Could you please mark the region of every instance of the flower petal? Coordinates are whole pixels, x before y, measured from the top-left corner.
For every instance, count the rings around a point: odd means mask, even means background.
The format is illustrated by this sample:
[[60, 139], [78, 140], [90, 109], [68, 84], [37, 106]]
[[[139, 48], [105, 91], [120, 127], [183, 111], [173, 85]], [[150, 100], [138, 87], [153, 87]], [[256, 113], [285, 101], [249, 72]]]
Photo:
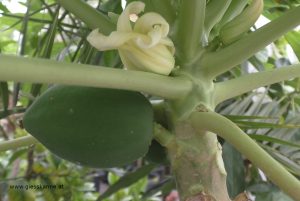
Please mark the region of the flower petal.
[[152, 31], [155, 26], [158, 25], [161, 27], [162, 33], [162, 37], [166, 37], [168, 35], [169, 29], [169, 25], [165, 19], [160, 15], [156, 13], [152, 12], [149, 12], [140, 17], [136, 22], [134, 28], [134, 32], [138, 32], [143, 34], [147, 34], [148, 32]]
[[89, 43], [97, 49], [101, 51], [109, 50], [118, 48], [128, 41], [134, 38], [140, 37], [140, 34], [137, 34], [133, 32], [122, 32], [116, 31], [112, 32], [109, 36], [104, 35], [97, 30], [99, 29], [95, 29], [88, 35], [87, 39]]
[[119, 49], [119, 53], [123, 56], [121, 58], [124, 65], [127, 69], [134, 70], [138, 70], [152, 72], [165, 75], [169, 75], [173, 68], [174, 68], [175, 62], [172, 52], [165, 46], [160, 44], [157, 45], [152, 48], [144, 49], [142, 49], [134, 45], [128, 44]]
[[131, 32], [132, 30], [130, 19], [130, 14], [138, 14], [144, 11], [145, 5], [143, 2], [134, 1], [127, 5], [127, 6], [120, 16], [119, 17], [117, 25], [117, 31]]
[[149, 37], [138, 38], [136, 41], [137, 45], [141, 47], [142, 48], [150, 48], [158, 44], [162, 39], [167, 37], [169, 30], [169, 26], [165, 19], [164, 18], [158, 14], [154, 13], [147, 13], [139, 18], [136, 22], [134, 28], [134, 32], [144, 34], [148, 36]]
[[[129, 4], [118, 18], [117, 26], [117, 30], [113, 32], [108, 36], [104, 35], [97, 29], [92, 31], [89, 35], [87, 39], [93, 46], [102, 51], [113, 49], [118, 49], [120, 57], [124, 65], [128, 69], [146, 71], [166, 75], [170, 74], [170, 73], [174, 67], [175, 63], [174, 55], [175, 49], [173, 42], [168, 38], [169, 26], [165, 19], [157, 13], [148, 13], [138, 18], [133, 28], [132, 29], [130, 18], [129, 20], [131, 14], [138, 14], [144, 10], [145, 5], [144, 3], [135, 1]], [[116, 17], [114, 14], [112, 18]]]

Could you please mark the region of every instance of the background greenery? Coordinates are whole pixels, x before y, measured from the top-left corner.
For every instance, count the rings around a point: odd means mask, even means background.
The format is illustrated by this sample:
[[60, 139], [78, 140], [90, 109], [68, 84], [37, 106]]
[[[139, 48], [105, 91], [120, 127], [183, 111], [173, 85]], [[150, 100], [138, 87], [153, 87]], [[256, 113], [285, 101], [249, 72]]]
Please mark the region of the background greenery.
[[[125, 167], [102, 170], [82, 167], [68, 162], [59, 158], [52, 154], [40, 144], [30, 147], [26, 147], [0, 153], [0, 200], [20, 201], [43, 200], [48, 201], [55, 200], [116, 200], [162, 200], [162, 197], [170, 193], [175, 186], [170, 174], [170, 169], [167, 163], [150, 163], [145, 159], [141, 159]], [[90, 31], [82, 22], [59, 6], [54, 0], [44, 0], [10, 1], [0, 1], [0, 53], [35, 57], [120, 68], [122, 65], [116, 51], [99, 52], [92, 48], [86, 40], [86, 36]], [[264, 87], [234, 99], [229, 100], [219, 105], [217, 111], [225, 115], [235, 122], [275, 158], [287, 167], [291, 172], [300, 177], [300, 104], [300, 78]], [[228, 176], [227, 183], [232, 198], [245, 189], [253, 194], [258, 201], [285, 201], [292, 200], [266, 180], [263, 174], [230, 145], [220, 139], [223, 144], [223, 154]], [[27, 135], [22, 128], [22, 114], [37, 96], [50, 86], [46, 85], [8, 82], [0, 82], [0, 141], [8, 140]], [[300, 58], [300, 33], [299, 29], [287, 34], [229, 72], [218, 77], [217, 81], [229, 79], [255, 71], [261, 71], [298, 62]], [[300, 4], [300, 0], [265, 0], [264, 16], [270, 20], [275, 19], [287, 10]], [[95, 8], [104, 13], [111, 11], [119, 14], [122, 10], [120, 0], [87, 1]], [[31, 184], [44, 184], [63, 185], [63, 189], [49, 190], [21, 190], [12, 189], [10, 185], [20, 185], [25, 186]], [[24, 12], [16, 13], [14, 8], [10, 8], [8, 3], [16, 3], [23, 7]], [[150, 5], [152, 0], [142, 0]], [[179, 1], [173, 0], [175, 7]], [[153, 6], [152, 10], [159, 9]]]

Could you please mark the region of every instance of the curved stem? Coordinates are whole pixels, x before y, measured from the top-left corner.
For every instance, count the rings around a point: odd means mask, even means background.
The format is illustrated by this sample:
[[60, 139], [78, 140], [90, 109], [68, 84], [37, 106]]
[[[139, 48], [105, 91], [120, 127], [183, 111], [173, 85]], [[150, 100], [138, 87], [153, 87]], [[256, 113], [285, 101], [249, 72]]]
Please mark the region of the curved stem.
[[297, 65], [293, 65], [286, 67], [282, 67], [277, 69], [245, 75], [231, 80], [215, 84], [215, 103], [217, 104], [225, 100], [242, 94], [257, 88], [275, 83], [293, 78], [300, 77], [300, 64], [295, 64]]
[[261, 15], [263, 10], [264, 4], [263, 0], [252, 0], [250, 4], [237, 16], [229, 22], [224, 25], [220, 30], [220, 32], [219, 37], [223, 44], [227, 45], [235, 41], [236, 41], [243, 36], [246, 32], [250, 30], [250, 29]]
[[202, 37], [204, 26], [206, 0], [181, 0], [181, 7], [179, 15], [179, 23], [177, 39], [178, 39], [180, 48], [180, 53], [184, 60], [188, 60], [192, 59], [200, 45], [200, 42]]
[[34, 144], [38, 142], [34, 137], [30, 136], [24, 136], [19, 138], [7, 141], [0, 142], [0, 152], [5, 151], [12, 149], [15, 149], [20, 147], [27, 146]]
[[237, 126], [232, 122], [226, 118], [216, 113], [212, 112], [206, 112], [198, 113], [200, 112], [191, 114], [190, 119], [195, 129], [202, 131], [207, 130], [213, 132], [217, 134], [223, 138], [231, 144], [239, 151], [243, 154], [254, 164], [259, 168], [263, 170], [270, 179], [273, 182], [281, 188], [285, 192], [297, 201], [300, 197], [300, 181], [291, 174], [279, 163], [269, 155], [255, 142]]
[[10, 80], [22, 82], [47, 83], [51, 83], [97, 87], [123, 89], [127, 90], [140, 91], [170, 99], [175, 99], [183, 97], [192, 89], [192, 85], [191, 81], [178, 77], [175, 78], [146, 72], [125, 70], [101, 67], [97, 66], [60, 62], [51, 60], [26, 58], [11, 56], [0, 55], [0, 80], [5, 81], [10, 81]]
[[271, 22], [257, 30], [244, 37], [238, 41], [226, 47], [219, 51], [215, 52], [209, 52], [204, 54], [200, 63], [202, 67], [200, 70], [209, 77], [212, 78], [217, 76], [229, 70], [242, 62], [250, 57], [258, 51], [266, 46], [283, 35], [290, 30], [291, 30], [300, 24], [300, 6], [289, 11], [280, 17]]
[[223, 16], [218, 26], [221, 27], [225, 24], [230, 21], [242, 12], [246, 5], [247, 5], [248, 1], [249, 0], [232, 0], [231, 4], [230, 5]]
[[103, 34], [107, 34], [108, 35], [111, 31], [115, 30], [116, 25], [111, 22], [108, 17], [100, 12], [93, 8], [82, 0], [58, 0], [59, 4], [67, 10], [73, 14], [85, 23], [89, 28], [94, 29], [99, 28]]
[[155, 123], [154, 128], [154, 138], [163, 146], [167, 148], [171, 148], [169, 147], [173, 145], [175, 140], [175, 135], [172, 135], [169, 131], [159, 124]]
[[225, 0], [221, 1], [217, 0], [211, 0], [208, 4], [206, 8], [205, 17], [205, 27], [207, 36], [207, 38], [211, 30], [222, 18], [229, 6], [232, 0]]

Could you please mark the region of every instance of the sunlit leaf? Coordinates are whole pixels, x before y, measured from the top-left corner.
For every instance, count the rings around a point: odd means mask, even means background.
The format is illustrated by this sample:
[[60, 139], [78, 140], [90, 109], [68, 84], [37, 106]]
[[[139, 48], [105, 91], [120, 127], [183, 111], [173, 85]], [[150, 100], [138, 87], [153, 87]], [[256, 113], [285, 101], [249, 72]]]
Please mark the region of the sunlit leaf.
[[169, 178], [160, 182], [156, 185], [151, 188], [143, 194], [142, 200], [144, 201], [148, 198], [154, 195], [159, 192], [161, 192], [161, 195], [165, 196], [169, 193], [174, 189], [176, 188], [176, 186], [175, 182], [173, 178]]
[[258, 135], [252, 134], [248, 136], [252, 137], [251, 138], [259, 141], [263, 141], [267, 142], [276, 143], [278, 144], [290, 146], [300, 148], [300, 141], [299, 143], [295, 143], [287, 141], [272, 137], [265, 135]]
[[9, 12], [9, 11], [6, 7], [1, 1], [0, 4], [0, 10], [4, 12]]
[[121, 178], [115, 183], [106, 190], [102, 195], [98, 197], [97, 201], [100, 201], [108, 197], [119, 190], [127, 187], [131, 185], [139, 180], [144, 177], [148, 175], [156, 166], [155, 164], [150, 164], [144, 166], [132, 173], [130, 173]]
[[285, 38], [291, 46], [294, 52], [298, 58], [299, 61], [300, 59], [300, 42], [299, 40], [300, 36], [300, 32], [294, 31], [292, 31], [288, 33], [285, 36]]

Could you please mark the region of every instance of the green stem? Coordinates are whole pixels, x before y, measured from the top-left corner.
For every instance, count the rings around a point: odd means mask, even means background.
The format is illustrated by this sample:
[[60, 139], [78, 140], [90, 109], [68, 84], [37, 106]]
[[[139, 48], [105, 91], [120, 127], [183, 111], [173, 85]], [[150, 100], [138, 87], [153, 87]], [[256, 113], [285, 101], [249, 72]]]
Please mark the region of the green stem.
[[285, 14], [257, 30], [244, 37], [238, 41], [216, 52], [208, 52], [204, 54], [200, 62], [201, 70], [206, 75], [211, 78], [213, 78], [229, 70], [235, 66], [241, 63], [250, 57], [258, 51], [280, 37], [300, 24], [300, 6], [285, 13]]
[[238, 15], [243, 11], [248, 2], [248, 0], [232, 0], [232, 1], [226, 12], [223, 16], [218, 26], [221, 27], [225, 24], [230, 21]]
[[86, 3], [81, 0], [58, 0], [59, 4], [67, 10], [73, 14], [85, 23], [89, 28], [94, 29], [99, 28], [103, 34], [110, 34], [114, 29], [115, 31], [115, 24], [112, 23], [107, 16], [98, 11]]
[[87, 65], [61, 62], [51, 60], [26, 58], [11, 56], [0, 55], [0, 81], [7, 81], [12, 80], [22, 82], [47, 83], [51, 83], [97, 87], [112, 88], [140, 91], [170, 99], [175, 99], [183, 97], [192, 89], [192, 85], [191, 81], [178, 77], [175, 78], [146, 72], [124, 70]]
[[211, 30], [222, 18], [229, 6], [232, 0], [225, 0], [221, 1], [217, 0], [211, 0], [207, 6], [206, 8], [205, 17], [205, 27], [207, 36], [207, 38]]
[[24, 136], [19, 138], [7, 141], [0, 142], [0, 152], [6, 151], [11, 149], [15, 149], [20, 147], [27, 146], [34, 144], [38, 142], [34, 137], [30, 136]]
[[300, 77], [300, 64], [295, 64], [297, 65], [292, 65], [288, 67], [282, 67], [278, 69], [250, 74], [237, 78], [227, 81], [215, 84], [215, 103], [217, 104], [223, 101], [236, 96], [240, 95], [244, 93], [260, 87], [268, 85], [282, 81], [297, 77]]
[[227, 23], [221, 28], [219, 33], [219, 37], [223, 44], [227, 45], [241, 38], [246, 32], [250, 30], [250, 29], [261, 15], [263, 10], [264, 5], [263, 0], [252, 0], [252, 1], [243, 11], [243, 12]]
[[201, 113], [193, 113], [190, 119], [195, 129], [200, 130], [207, 130], [213, 132], [217, 134], [223, 138], [231, 144], [239, 151], [243, 154], [260, 169], [263, 170], [270, 179], [273, 182], [277, 185], [285, 192], [297, 201], [300, 197], [300, 181], [298, 180], [291, 174], [279, 163], [269, 155], [255, 142], [237, 126], [232, 122], [226, 118], [216, 113], [212, 112], [203, 112]]
[[[30, 17], [27, 19], [32, 22], [40, 23], [44, 24], [47, 23], [47, 24], [51, 24], [54, 22], [50, 20], [36, 18]], [[24, 17], [22, 16], [9, 13], [1, 13], [2, 16], [5, 16], [18, 19], [23, 19]], [[60, 25], [70, 28], [77, 29], [79, 29], [79, 27], [74, 25], [64, 23], [60, 23]], [[30, 16], [33, 14], [31, 13], [29, 16]]]
[[168, 148], [174, 144], [175, 140], [175, 135], [172, 135], [169, 131], [159, 124], [156, 123], [154, 126], [154, 138], [163, 146], [167, 148]]
[[179, 15], [179, 23], [177, 39], [178, 39], [180, 48], [180, 53], [183, 60], [188, 61], [192, 59], [200, 46], [200, 44], [202, 37], [204, 26], [206, 0], [183, 0], [181, 3], [181, 7]]

